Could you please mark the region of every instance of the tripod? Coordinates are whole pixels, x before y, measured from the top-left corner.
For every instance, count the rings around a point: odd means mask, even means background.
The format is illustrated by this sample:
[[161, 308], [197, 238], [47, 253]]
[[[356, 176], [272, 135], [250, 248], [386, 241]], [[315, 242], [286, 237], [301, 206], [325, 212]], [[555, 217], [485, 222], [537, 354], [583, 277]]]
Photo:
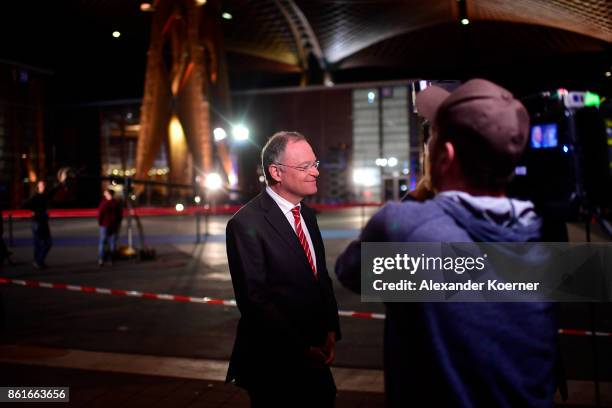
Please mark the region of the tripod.
[[[595, 397], [596, 407], [600, 407], [601, 405], [600, 385], [599, 372], [599, 353], [597, 339], [597, 334], [595, 320], [595, 306], [591, 301], [589, 304], [589, 312], [590, 330], [592, 335], [593, 363], [593, 370], [595, 390]], [[597, 208], [587, 212], [588, 215], [585, 221], [585, 226], [586, 242], [591, 242], [591, 223], [594, 219], [611, 239], [612, 237], [612, 226], [609, 221], [604, 218], [601, 214], [601, 210]]]

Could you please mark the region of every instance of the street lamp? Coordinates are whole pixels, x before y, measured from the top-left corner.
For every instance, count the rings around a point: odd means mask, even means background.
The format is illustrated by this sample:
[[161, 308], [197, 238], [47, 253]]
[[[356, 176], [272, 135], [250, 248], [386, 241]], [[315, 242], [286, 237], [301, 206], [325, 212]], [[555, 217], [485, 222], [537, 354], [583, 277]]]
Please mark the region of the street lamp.
[[208, 190], [215, 191], [221, 188], [223, 183], [222, 180], [221, 176], [217, 173], [210, 173], [205, 176], [204, 185], [204, 187]]
[[227, 135], [226, 131], [222, 128], [218, 127], [213, 130], [214, 139], [215, 141], [219, 141], [224, 140], [227, 136]]
[[232, 127], [232, 135], [236, 141], [244, 141], [248, 139], [249, 137], [249, 133], [250, 133], [248, 128], [242, 124], [239, 124]]

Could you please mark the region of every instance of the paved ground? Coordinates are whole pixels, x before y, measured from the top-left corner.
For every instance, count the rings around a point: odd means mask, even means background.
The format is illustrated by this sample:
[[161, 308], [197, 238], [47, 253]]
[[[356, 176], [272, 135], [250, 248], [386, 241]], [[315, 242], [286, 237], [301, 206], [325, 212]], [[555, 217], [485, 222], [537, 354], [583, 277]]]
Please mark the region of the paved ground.
[[[14, 386], [18, 385], [37, 386], [70, 386], [70, 405], [87, 407], [128, 406], [179, 407], [186, 406], [235, 408], [248, 406], [248, 396], [244, 391], [231, 384], [224, 384], [227, 362], [212, 360], [177, 358], [116, 353], [87, 352], [76, 350], [22, 346], [0, 346], [0, 384]], [[382, 407], [384, 401], [382, 371], [372, 370], [334, 368], [334, 375], [338, 389], [338, 407]]]
[[[0, 341], [4, 345], [18, 345], [29, 350], [36, 346], [52, 350], [69, 350], [176, 358], [225, 362], [229, 358], [238, 312], [233, 307], [120, 297], [49, 289], [6, 286], [0, 288], [5, 321]], [[51, 221], [55, 244], [48, 259], [50, 269], [39, 271], [32, 269], [29, 224], [25, 221], [14, 224], [14, 247], [16, 266], [2, 268], [1, 276], [50, 282], [191, 296], [233, 299], [233, 294], [225, 255], [224, 230], [227, 217], [212, 217], [209, 224], [209, 235], [204, 243], [195, 245], [195, 220], [189, 216], [142, 218], [147, 244], [156, 247], [159, 257], [151, 262], [121, 261], [110, 267], [98, 268], [96, 262], [97, 227], [93, 219]], [[373, 378], [381, 379], [383, 321], [348, 318], [341, 318], [344, 340], [338, 344], [336, 366], [342, 369], [371, 369], [378, 373]], [[84, 392], [100, 393], [101, 402], [109, 402], [105, 394], [93, 384], [105, 378], [115, 382], [113, 372], [72, 366], [48, 367], [33, 365], [22, 366], [6, 360], [8, 349], [0, 349], [0, 360], [4, 361], [0, 384], [9, 384], [7, 379], [24, 380], [38, 378], [40, 384], [49, 384], [49, 378], [61, 378]], [[562, 335], [561, 344], [569, 378], [576, 380], [591, 380], [596, 365], [599, 377], [606, 382], [612, 378], [612, 338], [597, 338], [597, 354], [593, 355], [593, 338]], [[128, 384], [138, 384], [137, 389], [156, 389], [158, 384], [173, 383], [167, 387], [189, 390], [195, 388], [216, 400], [212, 395], [219, 390], [224, 395], [216, 406], [244, 406], [244, 396], [232, 388], [221, 387], [218, 380], [178, 379], [172, 376], [149, 376], [123, 372], [116, 381]], [[359, 209], [322, 213], [319, 220], [326, 245], [328, 270], [332, 271], [336, 256], [356, 234], [370, 212], [362, 215]], [[612, 332], [612, 308], [608, 305], [569, 305], [561, 305], [561, 326], [569, 328], [589, 328], [593, 320], [598, 330]], [[384, 313], [381, 304], [361, 303], [359, 297], [334, 283], [340, 309]], [[361, 394], [346, 389], [347, 406], [382, 406], [381, 391]], [[191, 397], [176, 406], [186, 406], [203, 398], [199, 393]], [[581, 233], [580, 228], [572, 226], [572, 234], [578, 238]], [[149, 391], [142, 391], [142, 397], [146, 402]]]
[[[3, 340], [8, 343], [31, 344], [89, 350], [142, 353], [156, 355], [228, 359], [238, 317], [237, 309], [229, 307], [135, 299], [33, 288], [7, 287], [2, 290], [7, 318]], [[52, 224], [55, 246], [48, 257], [49, 269], [37, 272], [30, 264], [30, 234], [27, 221], [15, 226], [15, 258], [19, 263], [15, 268], [5, 269], [4, 276], [98, 287], [227, 299], [234, 298], [225, 254], [224, 231], [227, 217], [214, 218], [210, 223], [210, 235], [205, 243], [196, 246], [194, 221], [192, 217], [142, 218], [148, 242], [165, 241], [154, 245], [159, 255], [157, 260], [152, 262], [123, 261], [101, 269], [96, 264], [96, 228], [94, 220], [54, 220]], [[345, 338], [353, 340], [338, 343], [337, 365], [380, 369], [382, 358], [382, 321], [350, 319], [342, 319], [342, 327]], [[325, 215], [321, 222], [327, 246], [328, 266], [332, 271], [336, 256], [358, 232], [360, 213]], [[336, 293], [341, 309], [348, 310], [382, 312], [383, 308], [377, 304], [361, 304], [359, 296], [335, 284]]]
[[[222, 377], [226, 368], [226, 363], [196, 359], [183, 359], [163, 357], [78, 351], [27, 347], [3, 346], [0, 351], [12, 353], [10, 358], [0, 353], [0, 384], [10, 386], [49, 387], [69, 386], [69, 406], [80, 407], [192, 407], [215, 408], [245, 408], [249, 406], [247, 393], [231, 384], [224, 384]], [[337, 408], [383, 408], [385, 395], [382, 391], [382, 373], [376, 370], [334, 369], [334, 376], [338, 385]], [[591, 407], [596, 405], [593, 382], [583, 381], [568, 381], [570, 400], [562, 402], [557, 393], [554, 407]], [[612, 383], [601, 383], [599, 407], [612, 407]], [[12, 406], [44, 406], [49, 404], [34, 403], [2, 404]]]

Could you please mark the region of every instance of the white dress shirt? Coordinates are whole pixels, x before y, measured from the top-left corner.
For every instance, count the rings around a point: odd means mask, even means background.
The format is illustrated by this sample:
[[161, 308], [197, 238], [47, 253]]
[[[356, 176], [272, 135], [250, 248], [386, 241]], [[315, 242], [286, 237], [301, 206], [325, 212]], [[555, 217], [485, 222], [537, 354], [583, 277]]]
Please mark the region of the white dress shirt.
[[[296, 206], [282, 197], [278, 194], [272, 189], [268, 186], [266, 186], [266, 191], [269, 196], [274, 200], [279, 207], [293, 229], [297, 236], [295, 221], [293, 214], [291, 210]], [[301, 203], [296, 205], [300, 208], [301, 226], [309, 246], [313, 262], [313, 263], [317, 269], [316, 255], [312, 241], [306, 224], [301, 216]]]

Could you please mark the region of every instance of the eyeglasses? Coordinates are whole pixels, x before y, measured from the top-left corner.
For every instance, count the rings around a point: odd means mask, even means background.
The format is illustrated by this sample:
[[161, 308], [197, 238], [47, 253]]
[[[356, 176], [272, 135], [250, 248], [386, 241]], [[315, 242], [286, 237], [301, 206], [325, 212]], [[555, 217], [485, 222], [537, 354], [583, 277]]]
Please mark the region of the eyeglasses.
[[306, 172], [312, 168], [318, 169], [320, 165], [320, 162], [321, 161], [317, 160], [313, 162], [304, 166], [293, 166], [280, 163], [277, 162], [273, 164], [292, 168], [302, 172]]

